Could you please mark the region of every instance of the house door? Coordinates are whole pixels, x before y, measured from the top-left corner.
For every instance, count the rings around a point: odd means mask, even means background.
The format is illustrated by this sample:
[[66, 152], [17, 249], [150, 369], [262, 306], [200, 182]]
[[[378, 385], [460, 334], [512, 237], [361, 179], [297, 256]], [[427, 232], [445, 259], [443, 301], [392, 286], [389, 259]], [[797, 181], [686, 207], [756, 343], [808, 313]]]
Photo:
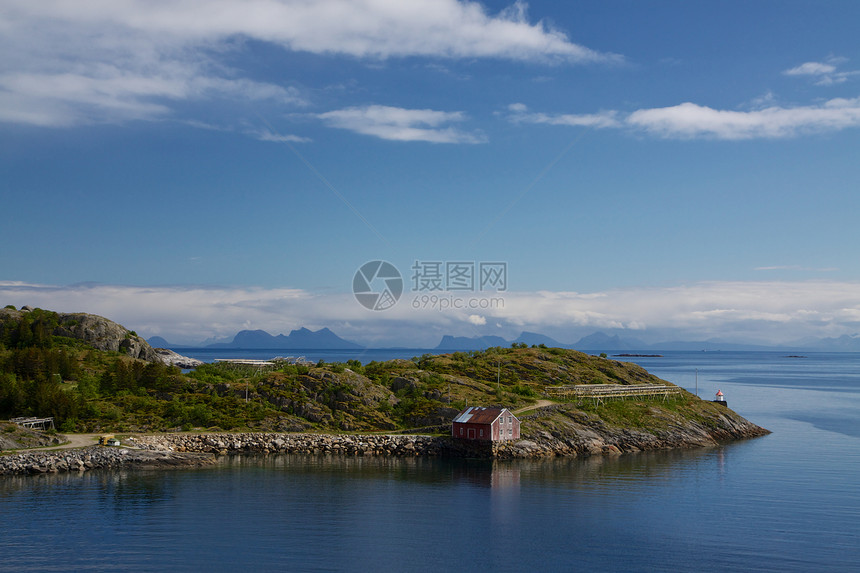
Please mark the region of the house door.
[[467, 431], [467, 435], [468, 439], [475, 439], [475, 429], [473, 428], [468, 428]]

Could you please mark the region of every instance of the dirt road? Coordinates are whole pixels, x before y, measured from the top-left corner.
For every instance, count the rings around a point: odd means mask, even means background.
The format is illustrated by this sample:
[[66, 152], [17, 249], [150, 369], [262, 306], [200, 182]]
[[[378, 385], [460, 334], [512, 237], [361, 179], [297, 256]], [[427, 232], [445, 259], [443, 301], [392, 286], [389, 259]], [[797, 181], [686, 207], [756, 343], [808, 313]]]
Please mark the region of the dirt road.
[[555, 402], [548, 400], [538, 400], [535, 404], [518, 409], [513, 412], [516, 415], [527, 411], [549, 406], [555, 405]]
[[87, 447], [98, 443], [98, 437], [103, 434], [64, 434], [68, 441], [67, 443], [56, 446], [34, 448], [30, 448], [26, 450], [17, 450], [20, 451], [59, 450]]

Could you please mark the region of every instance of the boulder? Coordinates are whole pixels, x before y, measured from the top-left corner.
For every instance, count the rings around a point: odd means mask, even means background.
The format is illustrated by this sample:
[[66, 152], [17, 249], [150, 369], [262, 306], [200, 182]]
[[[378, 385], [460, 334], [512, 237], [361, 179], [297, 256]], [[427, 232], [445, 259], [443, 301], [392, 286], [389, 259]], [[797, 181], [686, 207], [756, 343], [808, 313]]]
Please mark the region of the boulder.
[[155, 351], [159, 360], [163, 363], [169, 365], [174, 365], [180, 368], [187, 369], [193, 369], [203, 364], [204, 362], [200, 360], [184, 356], [177, 353], [172, 350], [163, 348], [154, 348]]

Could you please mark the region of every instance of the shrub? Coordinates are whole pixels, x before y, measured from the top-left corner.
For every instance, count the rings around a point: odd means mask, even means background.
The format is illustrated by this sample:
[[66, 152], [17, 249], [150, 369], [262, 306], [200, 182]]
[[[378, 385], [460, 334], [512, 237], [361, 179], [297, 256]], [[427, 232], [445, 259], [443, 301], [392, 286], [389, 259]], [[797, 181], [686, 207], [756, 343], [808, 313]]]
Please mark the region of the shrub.
[[520, 384], [517, 384], [511, 388], [512, 392], [519, 395], [527, 397], [535, 397], [539, 394], [531, 387]]

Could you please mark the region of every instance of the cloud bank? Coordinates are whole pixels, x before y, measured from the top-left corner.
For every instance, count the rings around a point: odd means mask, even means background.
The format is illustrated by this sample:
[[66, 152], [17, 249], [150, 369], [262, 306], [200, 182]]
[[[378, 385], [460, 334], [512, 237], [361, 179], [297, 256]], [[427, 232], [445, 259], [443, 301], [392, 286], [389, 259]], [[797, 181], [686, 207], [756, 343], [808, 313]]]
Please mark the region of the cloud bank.
[[509, 106], [509, 120], [519, 123], [545, 124], [606, 129], [610, 128], [625, 129], [667, 139], [707, 139], [728, 140], [773, 139], [793, 137], [805, 134], [831, 132], [860, 127], [860, 97], [851, 99], [835, 98], [818, 105], [787, 107], [772, 106], [752, 111], [722, 110], [687, 102], [668, 107], [641, 109], [625, 115], [617, 111], [606, 111], [595, 114], [550, 114], [529, 112], [525, 105], [519, 103]]
[[193, 286], [161, 286], [80, 285], [64, 286], [40, 285], [0, 281], [0, 304], [27, 305], [65, 312], [88, 312], [106, 316], [148, 337], [159, 334], [174, 343], [195, 343], [207, 338], [229, 336], [242, 329], [262, 329], [277, 335], [302, 326], [315, 329], [328, 326], [343, 337], [371, 346], [434, 347], [444, 333], [467, 336], [496, 334], [513, 338], [522, 330], [572, 333], [560, 342], [574, 342], [579, 336], [598, 330], [628, 330], [636, 337], [647, 339], [651, 333], [687, 340], [701, 340], [715, 337], [765, 343], [784, 343], [807, 337], [839, 336], [860, 331], [860, 283], [820, 280], [812, 281], [705, 282], [661, 288], [628, 288], [589, 293], [540, 291], [499, 293], [504, 303], [481, 311], [474, 308], [417, 308], [410, 302], [414, 293], [406, 292], [396, 306], [386, 311], [369, 311], [359, 304], [351, 293], [320, 295], [298, 289], [224, 288]]

